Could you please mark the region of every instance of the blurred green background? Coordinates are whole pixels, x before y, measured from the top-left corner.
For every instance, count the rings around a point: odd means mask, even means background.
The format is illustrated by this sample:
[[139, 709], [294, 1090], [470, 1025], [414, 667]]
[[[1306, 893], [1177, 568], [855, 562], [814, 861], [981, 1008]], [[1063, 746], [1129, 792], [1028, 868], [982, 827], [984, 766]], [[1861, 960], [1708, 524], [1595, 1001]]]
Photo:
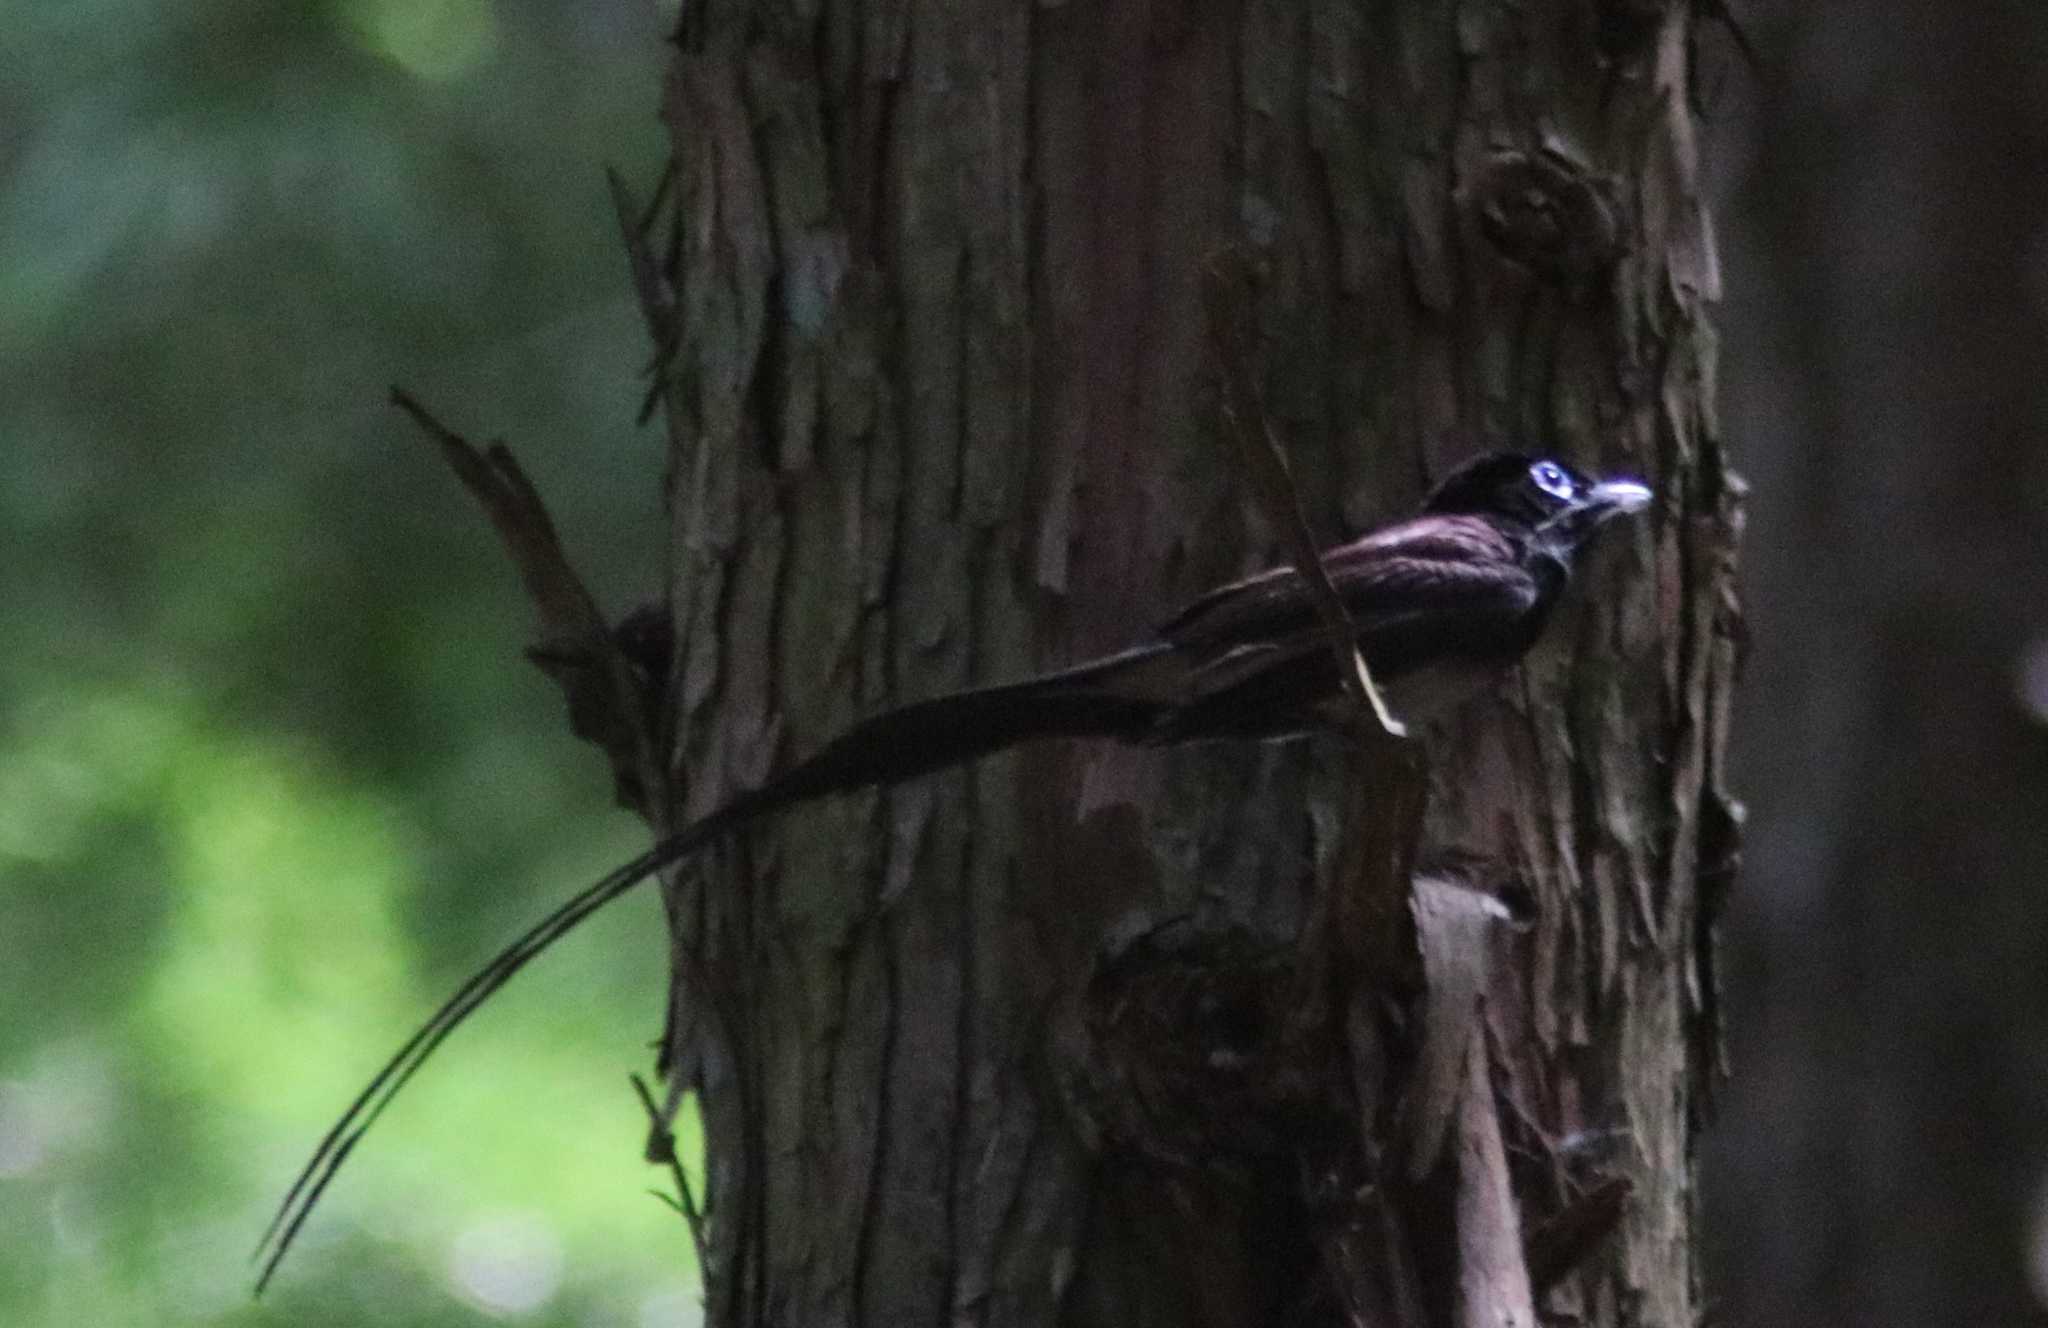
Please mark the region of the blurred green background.
[[[526, 973], [451, 1042], [352, 1160], [266, 1300], [250, 1302], [248, 1253], [307, 1150], [367, 1075], [470, 968], [574, 887], [645, 846], [644, 828], [610, 807], [602, 759], [569, 739], [555, 691], [518, 657], [530, 629], [523, 597], [483, 518], [385, 396], [400, 381], [471, 437], [506, 436], [548, 499], [578, 564], [614, 614], [654, 591], [662, 554], [658, 436], [631, 427], [646, 352], [600, 171], [651, 181], [665, 144], [654, 115], [674, 0], [0, 0], [0, 1081], [0, 1325], [681, 1325], [699, 1318], [685, 1230], [654, 1198], [627, 1070], [647, 1066], [666, 974], [654, 897], [629, 897]], [[2048, 1322], [2048, 615], [2048, 372], [2048, 6], [1756, 2], [1761, 69], [1727, 78], [1707, 132], [1730, 296], [1721, 309], [1725, 422], [1754, 488], [1743, 578], [1756, 641], [1738, 729], [1738, 786], [1752, 807], [1746, 869], [1728, 915], [1735, 1078], [1707, 1143], [1704, 1209], [1715, 1320], [1758, 1328]]]
[[655, 898], [630, 898], [532, 970], [456, 1038], [357, 1154], [263, 1303], [250, 1302], [247, 1254], [306, 1151], [368, 1073], [473, 964], [568, 891], [646, 843], [638, 822], [610, 808], [602, 759], [568, 737], [552, 687], [518, 658], [530, 627], [521, 593], [485, 522], [384, 394], [403, 381], [460, 430], [509, 438], [546, 494], [574, 554], [613, 613], [653, 590], [660, 559], [659, 437], [631, 426], [645, 353], [600, 169], [649, 180], [664, 148], [655, 113], [669, 8], [644, 0], [15, 0], [0, 4], [0, 633], [0, 1325], [466, 1323], [514, 1312], [529, 1324], [687, 1324], [698, 1316], [684, 1228], [644, 1191], [663, 1177], [637, 1161], [645, 1120], [624, 1079], [658, 1030], [666, 961]]

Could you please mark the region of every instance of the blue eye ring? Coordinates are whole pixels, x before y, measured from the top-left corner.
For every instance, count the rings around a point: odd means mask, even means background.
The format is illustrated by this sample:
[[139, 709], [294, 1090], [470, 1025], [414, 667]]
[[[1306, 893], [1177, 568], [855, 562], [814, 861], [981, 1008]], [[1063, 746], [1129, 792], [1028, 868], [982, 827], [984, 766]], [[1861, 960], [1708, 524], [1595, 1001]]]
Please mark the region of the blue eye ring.
[[1530, 469], [1531, 477], [1539, 488], [1555, 497], [1568, 500], [1576, 496], [1576, 486], [1567, 472], [1559, 465], [1550, 461], [1540, 461]]

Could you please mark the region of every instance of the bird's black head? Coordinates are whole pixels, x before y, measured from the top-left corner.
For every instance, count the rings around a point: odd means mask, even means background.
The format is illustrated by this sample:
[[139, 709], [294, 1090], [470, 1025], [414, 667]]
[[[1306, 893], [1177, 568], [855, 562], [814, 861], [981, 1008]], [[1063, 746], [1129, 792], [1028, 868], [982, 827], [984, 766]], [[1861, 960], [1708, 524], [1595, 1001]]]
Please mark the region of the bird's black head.
[[1506, 452], [1483, 455], [1454, 471], [1431, 494], [1423, 506], [1430, 513], [1480, 515], [1520, 527], [1561, 554], [1569, 554], [1610, 517], [1644, 509], [1653, 495], [1646, 486], [1631, 480], [1595, 481], [1570, 466], [1552, 459]]

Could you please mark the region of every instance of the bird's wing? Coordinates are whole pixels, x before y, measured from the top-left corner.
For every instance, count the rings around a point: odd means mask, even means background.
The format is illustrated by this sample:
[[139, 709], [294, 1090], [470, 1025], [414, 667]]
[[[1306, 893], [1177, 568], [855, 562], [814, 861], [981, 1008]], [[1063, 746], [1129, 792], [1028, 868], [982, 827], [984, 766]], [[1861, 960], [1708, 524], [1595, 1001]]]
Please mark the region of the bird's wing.
[[[1400, 557], [1371, 557], [1326, 565], [1357, 630], [1356, 641], [1379, 683], [1412, 681], [1418, 706], [1430, 710], [1428, 679], [1443, 682], [1445, 695], [1461, 695], [1469, 684], [1526, 651], [1542, 618], [1542, 587], [1520, 562], [1426, 556], [1411, 548]], [[1329, 704], [1341, 695], [1341, 679], [1328, 637], [1296, 580], [1292, 597], [1275, 584], [1261, 584], [1256, 599], [1212, 610], [1201, 633], [1189, 633], [1180, 648], [1188, 666], [1188, 696], [1152, 734], [1157, 743], [1230, 738], [1278, 738], [1318, 728], [1329, 720]]]
[[[1396, 675], [1433, 654], [1488, 656], [1521, 648], [1527, 615], [1539, 605], [1543, 591], [1508, 539], [1483, 520], [1426, 516], [1324, 552], [1324, 565], [1357, 630], [1358, 643], [1377, 672]], [[1227, 585], [1207, 595], [1162, 627], [1160, 635], [1187, 655], [1207, 680], [1196, 690], [1206, 693], [1328, 644], [1305, 582], [1289, 567]]]

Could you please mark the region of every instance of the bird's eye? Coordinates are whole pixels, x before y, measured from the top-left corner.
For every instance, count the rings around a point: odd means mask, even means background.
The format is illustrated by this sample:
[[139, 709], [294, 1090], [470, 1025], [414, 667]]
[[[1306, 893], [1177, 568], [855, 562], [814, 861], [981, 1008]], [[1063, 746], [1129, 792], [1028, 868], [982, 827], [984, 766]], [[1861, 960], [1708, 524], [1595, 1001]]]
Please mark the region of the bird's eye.
[[1531, 476], [1537, 485], [1546, 492], [1561, 499], [1571, 499], [1575, 494], [1575, 486], [1571, 478], [1562, 467], [1551, 461], [1542, 461], [1531, 468]]

